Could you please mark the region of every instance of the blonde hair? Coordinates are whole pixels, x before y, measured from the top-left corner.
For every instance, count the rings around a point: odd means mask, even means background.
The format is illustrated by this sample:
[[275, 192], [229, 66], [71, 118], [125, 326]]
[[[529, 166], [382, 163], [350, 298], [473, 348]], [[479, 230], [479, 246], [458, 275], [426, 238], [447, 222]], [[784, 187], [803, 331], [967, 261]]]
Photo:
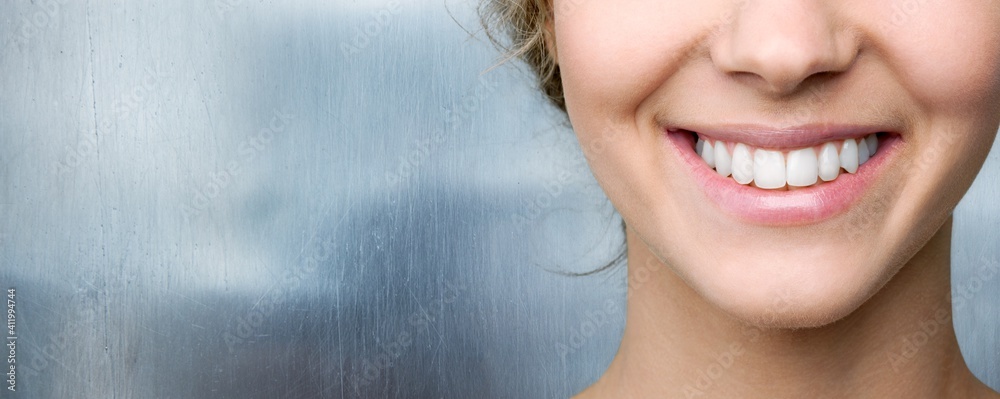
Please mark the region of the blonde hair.
[[[506, 53], [502, 63], [518, 57], [528, 64], [536, 75], [538, 86], [553, 104], [565, 112], [566, 110], [560, 73], [555, 54], [549, 47], [548, 42], [555, 42], [546, 36], [551, 34], [546, 25], [554, 18], [549, 0], [484, 0], [479, 6], [479, 13], [484, 30], [491, 41]], [[602, 272], [624, 263], [627, 258], [627, 247], [624, 240], [613, 259], [596, 269], [580, 273], [566, 271], [558, 273], [571, 276], [586, 276]], [[622, 237], [626, 229], [625, 221], [621, 220]]]
[[483, 0], [479, 8], [479, 13], [483, 27], [488, 37], [493, 43], [507, 53], [502, 63], [518, 57], [529, 65], [536, 76], [538, 86], [554, 105], [565, 111], [565, 104], [559, 68], [554, 53], [548, 47], [547, 35], [551, 35], [546, 26], [553, 16], [549, 0]]

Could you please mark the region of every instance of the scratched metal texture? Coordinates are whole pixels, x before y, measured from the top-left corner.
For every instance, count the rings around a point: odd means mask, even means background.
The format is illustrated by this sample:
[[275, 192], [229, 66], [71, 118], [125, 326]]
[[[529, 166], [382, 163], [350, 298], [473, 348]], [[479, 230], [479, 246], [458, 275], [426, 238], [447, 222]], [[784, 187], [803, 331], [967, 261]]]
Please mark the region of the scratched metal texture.
[[[130, 1], [9, 0], [0, 7], [0, 285], [17, 289], [17, 394], [2, 390], [2, 398], [564, 398], [593, 382], [611, 360], [622, 332], [625, 289], [624, 267], [586, 277], [568, 277], [564, 273], [589, 271], [612, 259], [622, 242], [619, 222], [591, 176], [566, 122], [533, 91], [529, 73], [507, 65], [487, 72], [499, 56], [478, 32], [473, 1]], [[967, 284], [969, 300], [954, 315], [963, 349], [977, 376], [1000, 388], [1000, 277], [982, 266], [997, 265], [1000, 218], [1000, 152], [994, 151], [984, 172], [956, 213], [955, 284]]]

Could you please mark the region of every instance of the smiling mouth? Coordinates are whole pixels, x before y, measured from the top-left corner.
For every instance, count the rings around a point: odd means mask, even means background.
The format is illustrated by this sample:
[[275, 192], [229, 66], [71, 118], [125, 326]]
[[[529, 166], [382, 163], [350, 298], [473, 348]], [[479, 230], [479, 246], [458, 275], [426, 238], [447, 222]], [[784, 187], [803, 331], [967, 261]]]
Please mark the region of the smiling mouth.
[[873, 133], [860, 137], [826, 141], [820, 144], [789, 150], [765, 149], [739, 142], [712, 139], [693, 132], [687, 132], [694, 136], [696, 154], [701, 157], [707, 166], [723, 177], [728, 177], [740, 184], [771, 190], [789, 190], [820, 185], [836, 180], [842, 173], [854, 174], [877, 153], [880, 139], [884, 140], [888, 133]]
[[794, 226], [816, 223], [847, 212], [871, 189], [899, 155], [903, 141], [900, 134], [882, 127], [829, 124], [806, 126], [788, 129], [774, 129], [753, 125], [707, 125], [683, 128], [664, 128], [666, 149], [674, 154], [709, 201], [726, 213], [748, 223], [772, 226]]

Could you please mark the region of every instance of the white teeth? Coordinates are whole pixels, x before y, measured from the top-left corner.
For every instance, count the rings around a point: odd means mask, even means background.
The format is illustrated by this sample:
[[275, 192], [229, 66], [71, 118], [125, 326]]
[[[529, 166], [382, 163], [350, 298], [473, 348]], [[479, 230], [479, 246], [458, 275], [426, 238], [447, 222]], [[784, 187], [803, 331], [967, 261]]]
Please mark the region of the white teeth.
[[805, 187], [815, 184], [818, 178], [818, 160], [815, 151], [811, 148], [802, 149], [791, 151], [788, 155], [787, 159], [786, 174], [787, 182], [788, 186]]
[[748, 184], [754, 180], [754, 169], [752, 156], [750, 152], [749, 147], [741, 143], [737, 143], [734, 147], [732, 162], [732, 176], [739, 184]]
[[824, 181], [828, 182], [834, 180], [839, 176], [841, 167], [839, 158], [836, 147], [833, 143], [827, 142], [822, 148], [818, 159], [819, 167], [818, 166], [819, 177]]
[[754, 153], [754, 182], [758, 188], [773, 189], [784, 187], [786, 183], [786, 166], [784, 154], [777, 151], [758, 149]]
[[[870, 157], [869, 148], [867, 144], [865, 139], [860, 139], [858, 146], [858, 162], [859, 166], [867, 162]], [[854, 140], [849, 140], [852, 141]]]
[[856, 141], [852, 139], [844, 140], [840, 154], [840, 159], [841, 167], [849, 173], [856, 173], [859, 165], [858, 148]]
[[[868, 161], [878, 148], [878, 139], [875, 133], [859, 139], [847, 139], [840, 142], [828, 142], [818, 147], [802, 148], [785, 152], [763, 149], [754, 149], [743, 143], [732, 144], [717, 140], [711, 141], [698, 138], [695, 145], [695, 150], [708, 166], [715, 169], [718, 174], [724, 177], [730, 176], [740, 184], [747, 185], [753, 182], [756, 187], [764, 189], [777, 189], [787, 187], [807, 187], [832, 181], [838, 178], [842, 169], [849, 173], [856, 173], [860, 165]], [[733, 145], [732, 153], [728, 150], [728, 145]]]
[[716, 142], [715, 148], [715, 169], [722, 177], [728, 177], [732, 172], [732, 159], [729, 153], [725, 142]]
[[869, 155], [871, 156], [875, 154], [877, 150], [878, 144], [878, 140], [876, 134], [871, 134], [865, 138], [866, 143], [869, 150]]
[[713, 147], [711, 142], [705, 140], [702, 149], [702, 158], [708, 165], [710, 167], [715, 168], [715, 151]]

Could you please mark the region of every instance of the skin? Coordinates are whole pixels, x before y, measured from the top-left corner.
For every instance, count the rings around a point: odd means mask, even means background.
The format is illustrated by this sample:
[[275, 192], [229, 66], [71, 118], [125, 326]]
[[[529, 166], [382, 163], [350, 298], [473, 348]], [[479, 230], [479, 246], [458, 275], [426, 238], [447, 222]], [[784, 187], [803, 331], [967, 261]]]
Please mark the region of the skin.
[[[821, 398], [864, 397], [881, 398], [1000, 397], [972, 376], [960, 354], [951, 320], [950, 279], [951, 213], [983, 164], [1000, 123], [1000, 2], [994, 0], [830, 1], [808, 0], [642, 0], [600, 1], [554, 0], [546, 38], [561, 69], [568, 113], [595, 177], [628, 225], [629, 293], [626, 328], [619, 351], [601, 380], [577, 396], [582, 398], [713, 397]], [[757, 123], [780, 128], [813, 123], [860, 123], [892, 126], [902, 141], [898, 155], [868, 191], [847, 212], [817, 223], [780, 227], [755, 225], [721, 212], [700, 190], [686, 166], [664, 144], [665, 127], [681, 123]], [[923, 329], [930, 332], [918, 347], [906, 346]]]

